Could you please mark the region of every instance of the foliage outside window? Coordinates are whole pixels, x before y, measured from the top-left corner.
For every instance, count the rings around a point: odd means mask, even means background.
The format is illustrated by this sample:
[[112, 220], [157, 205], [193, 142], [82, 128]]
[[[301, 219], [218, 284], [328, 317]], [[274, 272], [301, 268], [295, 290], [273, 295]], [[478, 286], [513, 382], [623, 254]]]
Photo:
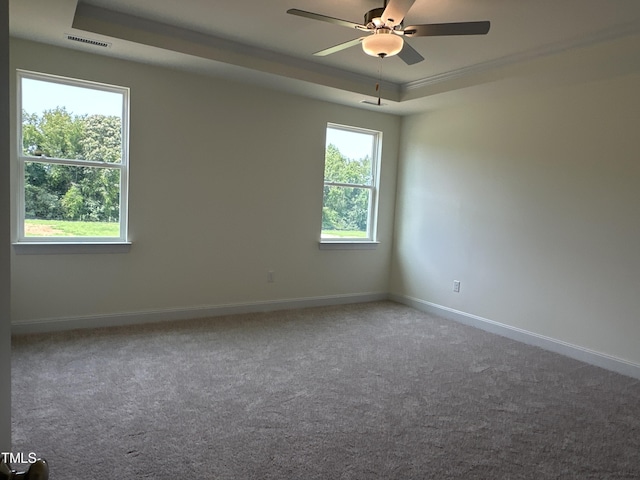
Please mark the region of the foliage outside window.
[[351, 127], [329, 124], [326, 133], [326, 142], [321, 240], [325, 242], [344, 241], [374, 241], [376, 225], [378, 170], [381, 136], [380, 132]]
[[128, 128], [128, 89], [78, 80], [28, 72], [18, 71], [19, 147], [18, 242], [125, 242], [127, 234]]

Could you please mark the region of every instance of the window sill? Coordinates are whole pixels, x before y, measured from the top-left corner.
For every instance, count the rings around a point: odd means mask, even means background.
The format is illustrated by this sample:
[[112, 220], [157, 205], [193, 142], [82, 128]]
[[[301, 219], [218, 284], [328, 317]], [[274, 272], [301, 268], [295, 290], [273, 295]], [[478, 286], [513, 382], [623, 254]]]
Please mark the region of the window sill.
[[51, 242], [21, 242], [17, 243], [13, 243], [14, 250], [17, 255], [41, 255], [64, 254], [92, 254], [115, 253], [129, 253], [131, 246], [131, 242], [107, 242], [101, 243], [97, 242], [87, 243], [77, 242], [79, 243]]
[[320, 241], [319, 244], [319, 250], [367, 250], [376, 249], [380, 242], [365, 241]]

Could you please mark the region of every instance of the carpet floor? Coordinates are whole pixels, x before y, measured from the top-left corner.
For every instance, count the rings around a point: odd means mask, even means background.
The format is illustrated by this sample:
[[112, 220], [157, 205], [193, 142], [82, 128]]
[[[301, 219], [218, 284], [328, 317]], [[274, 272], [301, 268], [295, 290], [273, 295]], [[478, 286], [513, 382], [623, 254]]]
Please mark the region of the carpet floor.
[[52, 480], [178, 479], [640, 479], [640, 381], [390, 302], [375, 303], [240, 315], [198, 320], [55, 333], [14, 336], [12, 348], [12, 427], [14, 452], [34, 452], [50, 461]]

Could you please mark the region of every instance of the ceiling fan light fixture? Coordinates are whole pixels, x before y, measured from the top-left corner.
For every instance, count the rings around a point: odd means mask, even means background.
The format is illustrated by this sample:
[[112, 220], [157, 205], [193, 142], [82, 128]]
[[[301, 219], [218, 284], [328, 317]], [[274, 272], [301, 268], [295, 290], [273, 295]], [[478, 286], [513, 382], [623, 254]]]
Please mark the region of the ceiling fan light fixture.
[[389, 29], [382, 28], [375, 31], [374, 34], [367, 37], [362, 40], [362, 46], [365, 53], [372, 56], [383, 57], [392, 56], [398, 54], [402, 49], [404, 45], [404, 41], [403, 38], [395, 34]]

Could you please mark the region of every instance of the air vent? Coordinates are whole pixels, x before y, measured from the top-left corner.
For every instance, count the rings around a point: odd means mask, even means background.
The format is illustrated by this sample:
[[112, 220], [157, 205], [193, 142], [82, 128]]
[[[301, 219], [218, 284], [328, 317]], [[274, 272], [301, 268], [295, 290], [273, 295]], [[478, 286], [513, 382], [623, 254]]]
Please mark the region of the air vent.
[[65, 38], [69, 40], [82, 43], [101, 47], [106, 48], [111, 48], [111, 43], [93, 39], [82, 37], [75, 35], [69, 34], [65, 34]]

